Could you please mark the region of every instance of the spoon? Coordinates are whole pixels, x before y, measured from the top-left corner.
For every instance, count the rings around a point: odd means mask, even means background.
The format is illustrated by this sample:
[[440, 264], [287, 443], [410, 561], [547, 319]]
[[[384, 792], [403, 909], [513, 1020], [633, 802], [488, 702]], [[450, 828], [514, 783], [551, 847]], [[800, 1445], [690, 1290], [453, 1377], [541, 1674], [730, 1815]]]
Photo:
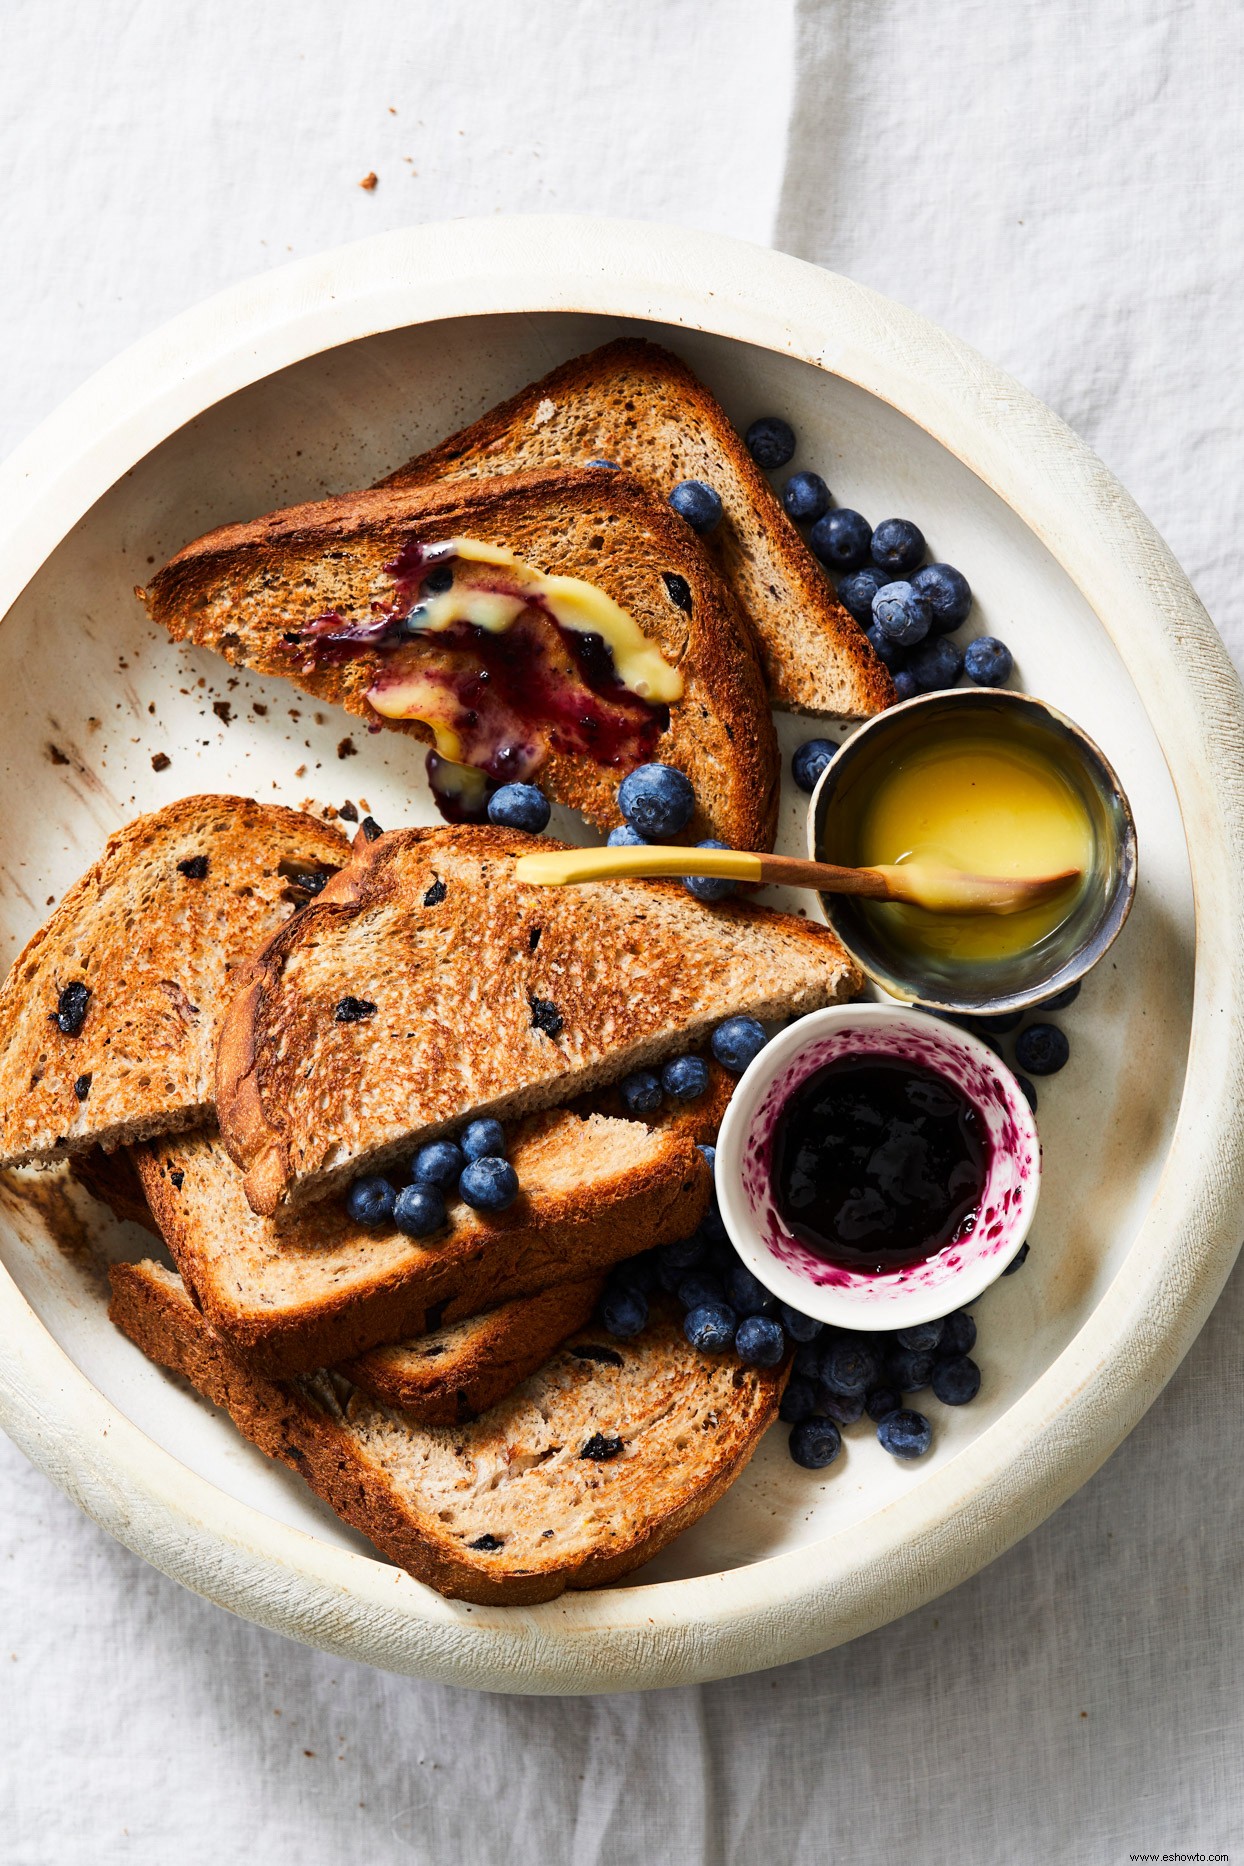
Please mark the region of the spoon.
[[1081, 877], [1078, 867], [1039, 877], [993, 877], [974, 875], [940, 865], [917, 862], [851, 868], [778, 855], [666, 845], [650, 845], [540, 851], [521, 856], [515, 864], [515, 878], [528, 883], [553, 886], [621, 878], [687, 876], [728, 878], [752, 885], [777, 884], [909, 904], [931, 912], [1013, 914], [1043, 901]]

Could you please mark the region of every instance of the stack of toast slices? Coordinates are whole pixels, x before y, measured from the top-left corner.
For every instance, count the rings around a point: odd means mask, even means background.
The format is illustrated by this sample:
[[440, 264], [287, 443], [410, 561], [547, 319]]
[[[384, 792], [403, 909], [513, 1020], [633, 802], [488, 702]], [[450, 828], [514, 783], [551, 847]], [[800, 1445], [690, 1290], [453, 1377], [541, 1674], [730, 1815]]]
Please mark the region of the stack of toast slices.
[[[559, 892], [519, 884], [515, 859], [548, 840], [471, 824], [385, 833], [368, 818], [353, 841], [309, 815], [232, 796], [188, 797], [121, 830], [18, 957], [0, 993], [0, 1166], [31, 1169], [66, 1163], [90, 1192], [160, 1239], [160, 1255], [114, 1266], [112, 1317], [146, 1355], [185, 1377], [395, 1562], [444, 1594], [480, 1602], [527, 1604], [626, 1575], [705, 1511], [744, 1466], [778, 1407], [787, 1371], [698, 1353], [659, 1303], [641, 1336], [615, 1341], [591, 1320], [606, 1272], [641, 1249], [686, 1238], [708, 1211], [712, 1182], [700, 1145], [714, 1138], [733, 1080], [712, 1063], [707, 1093], [640, 1118], [626, 1115], [616, 1085], [632, 1069], [701, 1047], [717, 1021], [737, 1013], [778, 1019], [847, 997], [861, 981], [829, 930], [752, 905], [702, 905], [676, 883], [639, 882]], [[351, 1218], [345, 1194], [358, 1175], [381, 1171], [482, 1114], [502, 1118], [521, 1192], [502, 1213], [451, 1202], [445, 1227], [425, 1239]]]

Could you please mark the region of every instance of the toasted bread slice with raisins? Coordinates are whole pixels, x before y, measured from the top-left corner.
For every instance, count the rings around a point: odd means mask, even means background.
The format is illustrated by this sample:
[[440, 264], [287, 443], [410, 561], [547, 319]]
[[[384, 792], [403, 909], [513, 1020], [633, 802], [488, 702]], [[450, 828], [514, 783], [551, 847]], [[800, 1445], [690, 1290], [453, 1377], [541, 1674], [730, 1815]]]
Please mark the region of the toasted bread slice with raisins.
[[892, 679], [846, 610], [716, 399], [679, 358], [655, 343], [627, 337], [570, 360], [430, 450], [413, 459], [383, 482], [386, 487], [410, 488], [524, 470], [580, 467], [599, 457], [615, 462], [662, 502], [679, 481], [698, 478], [715, 487], [725, 509], [722, 523], [698, 542], [730, 587], [755, 631], [771, 702], [778, 707], [841, 718], [867, 718], [893, 702]]
[[69, 892], [15, 961], [0, 992], [0, 1166], [42, 1163], [201, 1123], [212, 1109], [218, 1020], [230, 998], [233, 972], [350, 857], [345, 836], [307, 814], [238, 797], [202, 795], [185, 798], [132, 822], [109, 839], [99, 860]]
[[657, 1314], [642, 1336], [610, 1343], [589, 1331], [576, 1336], [479, 1420], [431, 1427], [377, 1401], [339, 1372], [322, 1372], [280, 1382], [257, 1373], [211, 1327], [175, 1276], [153, 1262], [114, 1266], [110, 1315], [147, 1357], [185, 1377], [265, 1453], [290, 1465], [322, 1499], [396, 1564], [445, 1596], [487, 1604], [529, 1605], [616, 1580], [634, 1570], [705, 1513], [742, 1471], [779, 1407], [788, 1369], [745, 1367], [732, 1352], [711, 1359], [688, 1345], [673, 1314]]
[[[155, 575], [144, 595], [151, 616], [175, 638], [213, 647], [234, 663], [287, 678], [316, 697], [437, 746], [448, 762], [428, 766], [444, 797], [465, 765], [483, 766], [496, 781], [527, 778], [604, 829], [620, 823], [616, 791], [627, 770], [653, 759], [683, 768], [699, 800], [690, 838], [717, 837], [738, 848], [772, 848], [781, 766], [751, 631], [732, 596], [682, 521], [628, 477], [599, 469], [559, 471], [346, 495], [221, 528], [189, 544]], [[580, 580], [625, 612], [674, 685], [659, 703], [618, 685], [624, 664], [603, 654], [604, 636], [563, 627], [537, 602], [479, 628], [465, 626], [467, 598], [496, 591], [518, 574], [501, 563], [473, 561], [448, 548], [460, 541], [516, 555], [529, 594], [526, 574]], [[458, 605], [453, 624], [425, 607], [433, 569], [449, 580], [435, 601]], [[405, 620], [416, 611], [436, 627]]]
[[[217, 1115], [226, 1147], [243, 1171], [251, 1209], [266, 1215], [319, 1199], [474, 1114], [508, 1117], [561, 1103], [704, 1040], [717, 1022], [737, 1013], [772, 1019], [834, 1003], [860, 987], [860, 975], [829, 928], [756, 906], [700, 904], [678, 883], [636, 881], [547, 889], [514, 880], [515, 858], [556, 843], [495, 827], [396, 831], [355, 847], [353, 861], [246, 968], [222, 1027], [217, 1074]], [[342, 1018], [342, 1005], [366, 1004], [364, 1019]]]

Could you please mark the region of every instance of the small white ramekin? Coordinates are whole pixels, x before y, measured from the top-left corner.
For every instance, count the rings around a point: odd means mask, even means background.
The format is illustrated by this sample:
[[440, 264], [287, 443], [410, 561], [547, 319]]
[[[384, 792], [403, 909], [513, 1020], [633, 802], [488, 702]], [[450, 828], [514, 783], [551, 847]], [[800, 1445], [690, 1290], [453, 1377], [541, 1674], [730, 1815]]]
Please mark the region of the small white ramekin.
[[[763, 1049], [738, 1082], [719, 1133], [715, 1172], [721, 1215], [737, 1252], [759, 1280], [786, 1304], [829, 1324], [861, 1330], [896, 1329], [935, 1319], [971, 1302], [1002, 1273], [1021, 1247], [1035, 1211], [1040, 1179], [1040, 1144], [1032, 1113], [1014, 1076], [988, 1046], [975, 1037], [930, 1015], [881, 1004], [852, 1004], [811, 1014], [786, 1029]], [[990, 1162], [979, 1219], [972, 1233], [927, 1261], [882, 1274], [865, 1274], [825, 1263], [792, 1235], [777, 1211], [771, 1184], [771, 1153], [781, 1110], [802, 1081], [834, 1060], [854, 1056], [893, 1056], [932, 1068], [951, 1079], [978, 1107], [989, 1140]]]

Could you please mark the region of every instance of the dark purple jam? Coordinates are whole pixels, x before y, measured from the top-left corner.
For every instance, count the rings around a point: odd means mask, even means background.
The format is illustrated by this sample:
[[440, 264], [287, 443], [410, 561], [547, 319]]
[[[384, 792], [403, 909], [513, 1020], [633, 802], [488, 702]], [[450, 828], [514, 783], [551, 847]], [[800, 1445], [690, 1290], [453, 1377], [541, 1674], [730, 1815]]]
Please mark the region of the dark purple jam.
[[[446, 766], [434, 751], [428, 755], [429, 774], [439, 809], [451, 820], [480, 820], [486, 812], [486, 793], [501, 784], [532, 779], [551, 753], [587, 758], [621, 774], [651, 759], [669, 722], [668, 709], [639, 698], [619, 680], [610, 648], [600, 635], [561, 628], [537, 591], [528, 592], [526, 606], [509, 628], [497, 634], [464, 620], [438, 631], [420, 631], [419, 610], [425, 595], [441, 593], [453, 579], [453, 552], [411, 539], [385, 569], [394, 581], [394, 600], [374, 607], [370, 618], [350, 621], [334, 611], [316, 618], [288, 639], [290, 654], [300, 656], [305, 671], [366, 658], [372, 663], [371, 691], [378, 695], [418, 675], [424, 696], [436, 694], [461, 744], [461, 763], [483, 772], [488, 789], [470, 798], [438, 781]], [[474, 587], [518, 594], [503, 568], [471, 565]]]
[[775, 1139], [772, 1167], [773, 1192], [779, 1212], [791, 1232], [822, 1260], [856, 1272], [885, 1273], [929, 1259], [974, 1229], [988, 1173], [989, 1143], [978, 1110], [954, 1082], [939, 1073], [896, 1057], [843, 1057], [808, 1077], [786, 1103]]

